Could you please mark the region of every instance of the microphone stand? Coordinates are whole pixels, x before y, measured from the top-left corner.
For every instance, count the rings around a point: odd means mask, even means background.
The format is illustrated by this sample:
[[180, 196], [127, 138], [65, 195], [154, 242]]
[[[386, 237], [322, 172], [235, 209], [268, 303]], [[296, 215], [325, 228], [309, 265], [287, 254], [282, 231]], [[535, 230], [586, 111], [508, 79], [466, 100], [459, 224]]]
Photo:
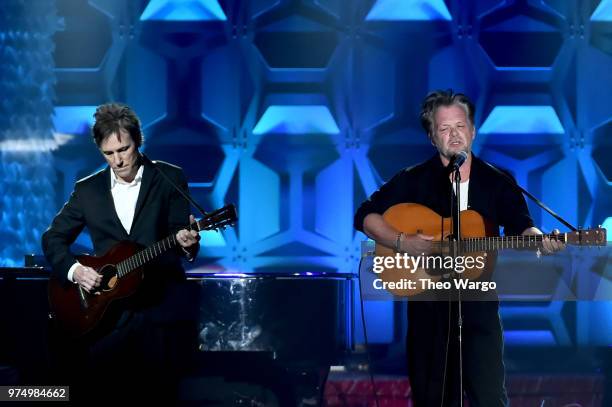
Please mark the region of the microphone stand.
[[[460, 218], [461, 206], [460, 188], [461, 176], [458, 165], [454, 171], [455, 202], [454, 209], [452, 212], [453, 230], [453, 250], [452, 255], [455, 260], [454, 263], [453, 278], [460, 278], [456, 268], [456, 258], [461, 252], [460, 248], [461, 238]], [[463, 356], [462, 345], [462, 324], [463, 326], [462, 311], [461, 288], [459, 284], [457, 287], [457, 299], [458, 317], [457, 324], [458, 328], [459, 378], [460, 393], [459, 406], [463, 407], [463, 365], [462, 360]]]

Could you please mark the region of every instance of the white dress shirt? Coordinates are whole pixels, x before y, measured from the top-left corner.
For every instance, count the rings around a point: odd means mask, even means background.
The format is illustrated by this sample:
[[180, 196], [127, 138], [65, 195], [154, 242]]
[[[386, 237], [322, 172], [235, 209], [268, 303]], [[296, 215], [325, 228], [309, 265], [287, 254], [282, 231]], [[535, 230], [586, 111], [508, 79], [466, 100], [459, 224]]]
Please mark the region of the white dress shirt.
[[144, 166], [140, 166], [135, 177], [132, 182], [128, 183], [117, 178], [113, 170], [110, 171], [111, 175], [111, 192], [116, 212], [125, 230], [129, 235], [134, 217], [136, 205], [140, 189]]

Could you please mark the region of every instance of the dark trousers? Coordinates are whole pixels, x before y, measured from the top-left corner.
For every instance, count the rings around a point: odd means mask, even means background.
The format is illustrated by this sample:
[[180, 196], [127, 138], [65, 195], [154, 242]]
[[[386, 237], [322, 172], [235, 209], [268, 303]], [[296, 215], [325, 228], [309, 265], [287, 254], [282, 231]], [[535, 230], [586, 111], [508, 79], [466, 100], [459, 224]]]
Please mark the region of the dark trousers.
[[118, 320], [113, 319], [112, 327], [94, 338], [90, 337], [80, 340], [73, 340], [52, 329], [50, 337], [52, 341], [51, 347], [53, 382], [70, 385], [70, 395], [74, 405], [102, 405], [111, 402], [136, 401], [140, 402], [151, 401], [167, 406], [174, 405], [177, 400], [179, 380], [189, 370], [197, 352], [198, 331], [197, 314], [200, 302], [190, 287], [185, 285], [172, 286], [162, 303], [149, 307], [133, 308], [120, 312]]
[[[408, 306], [408, 325], [407, 348], [408, 367], [412, 390], [412, 396], [415, 407], [446, 406], [458, 406], [460, 394], [459, 372], [458, 311], [457, 302], [440, 301], [438, 302], [411, 302]], [[472, 407], [487, 407], [506, 406], [508, 402], [505, 387], [503, 357], [503, 343], [501, 323], [499, 317], [499, 304], [495, 301], [470, 302], [465, 300], [462, 304], [463, 324], [463, 387]]]

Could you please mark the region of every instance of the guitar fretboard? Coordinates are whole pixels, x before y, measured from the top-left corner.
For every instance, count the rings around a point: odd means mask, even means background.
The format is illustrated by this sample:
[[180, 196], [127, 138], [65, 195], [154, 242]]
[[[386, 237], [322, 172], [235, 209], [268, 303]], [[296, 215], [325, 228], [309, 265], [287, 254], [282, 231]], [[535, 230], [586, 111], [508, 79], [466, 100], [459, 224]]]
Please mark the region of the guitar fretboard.
[[[158, 257], [165, 252], [180, 245], [176, 239], [175, 233], [163, 239], [157, 242], [117, 264], [117, 274], [118, 278], [121, 278], [133, 271]], [[186, 227], [187, 230], [199, 230], [197, 227], [197, 222], [194, 223]]]
[[[158, 257], [165, 252], [180, 245], [176, 239], [176, 234], [172, 234], [120, 262], [116, 265], [118, 278], [122, 278], [131, 272], [139, 268]], [[229, 204], [215, 211], [209, 213], [203, 218], [192, 223], [184, 228], [190, 231], [194, 230], [198, 232], [215, 229], [224, 228], [228, 225], [232, 225], [237, 219], [235, 205]]]
[[[551, 234], [549, 235], [532, 235], [510, 236], [497, 236], [487, 237], [467, 238], [461, 239], [460, 250], [464, 252], [483, 251], [505, 249], [516, 249], [535, 248], [539, 247], [544, 238], [548, 238], [566, 243], [566, 234], [561, 234], [555, 235]], [[438, 245], [448, 245], [450, 242], [434, 242]]]
[[176, 247], [178, 244], [175, 235], [171, 235], [162, 240], [157, 242], [143, 250], [129, 257], [117, 264], [117, 274], [120, 279], [134, 270], [142, 266], [158, 257], [165, 252], [172, 248]]

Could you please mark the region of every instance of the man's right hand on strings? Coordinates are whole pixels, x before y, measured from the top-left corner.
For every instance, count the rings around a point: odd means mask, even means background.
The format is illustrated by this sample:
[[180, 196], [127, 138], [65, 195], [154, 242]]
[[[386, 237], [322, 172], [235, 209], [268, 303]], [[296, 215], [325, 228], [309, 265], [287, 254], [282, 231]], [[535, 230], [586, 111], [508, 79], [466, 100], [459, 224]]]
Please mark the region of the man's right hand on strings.
[[75, 270], [73, 274], [73, 280], [86, 290], [88, 293], [94, 288], [99, 287], [102, 279], [102, 275], [98, 274], [93, 268], [81, 265], [78, 265]]

